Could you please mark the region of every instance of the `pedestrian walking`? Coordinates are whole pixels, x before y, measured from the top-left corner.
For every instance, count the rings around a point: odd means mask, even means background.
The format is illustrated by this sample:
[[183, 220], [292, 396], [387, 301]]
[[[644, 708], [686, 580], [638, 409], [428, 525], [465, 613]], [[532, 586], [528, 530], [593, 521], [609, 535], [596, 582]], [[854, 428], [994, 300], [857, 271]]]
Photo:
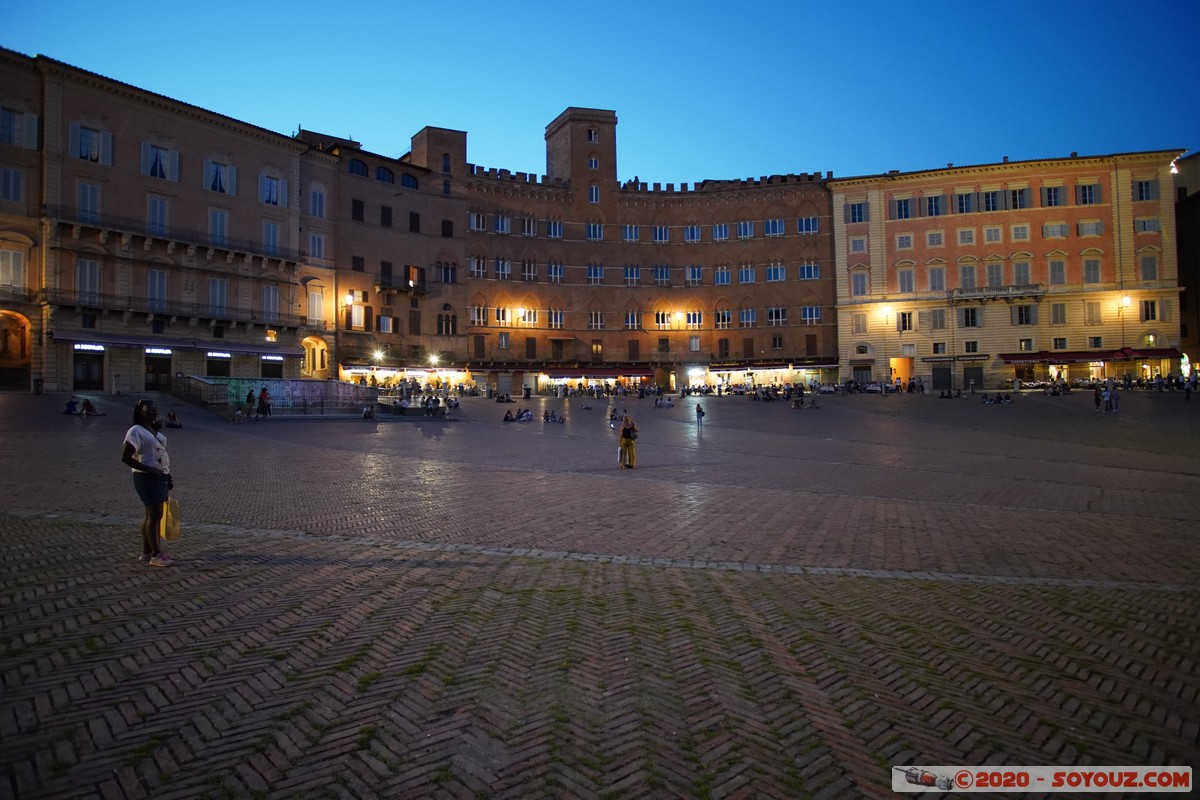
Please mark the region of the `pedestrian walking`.
[[144, 518], [141, 526], [142, 550], [139, 561], [158, 567], [172, 567], [176, 561], [162, 549], [160, 534], [163, 516], [173, 482], [171, 477], [165, 437], [161, 432], [162, 423], [155, 403], [149, 400], [140, 400], [134, 405], [133, 424], [125, 435], [121, 461], [132, 469], [134, 487], [144, 506]]
[[245, 410], [245, 415], [248, 420], [254, 412], [255, 402], [255, 395], [252, 388], [248, 390], [245, 402], [246, 407]]
[[695, 408], [697, 427], [700, 428], [703, 426], [703, 420], [705, 413], [701, 405], [698, 402]]
[[256, 416], [260, 416], [268, 419], [271, 415], [271, 396], [266, 386], [263, 386], [258, 396], [258, 406]]
[[630, 415], [626, 414], [622, 420], [619, 455], [619, 466], [623, 469], [636, 469], [636, 448], [635, 443], [638, 433], [638, 429]]

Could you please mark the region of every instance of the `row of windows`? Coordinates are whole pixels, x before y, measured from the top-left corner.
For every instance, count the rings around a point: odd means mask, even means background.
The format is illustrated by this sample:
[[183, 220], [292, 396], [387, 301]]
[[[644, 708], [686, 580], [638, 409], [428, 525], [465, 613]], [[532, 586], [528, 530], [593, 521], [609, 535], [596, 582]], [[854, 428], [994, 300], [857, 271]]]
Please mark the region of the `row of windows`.
[[[76, 215], [79, 222], [96, 224], [100, 219], [100, 185], [84, 182], [78, 183]], [[156, 235], [168, 235], [170, 231], [170, 199], [150, 194], [147, 198], [147, 231]], [[215, 247], [225, 247], [230, 245], [229, 225], [231, 212], [227, 209], [210, 208], [208, 212], [208, 243]], [[280, 236], [282, 224], [280, 220], [264, 219], [262, 223], [262, 251], [268, 255], [280, 254], [281, 241]], [[323, 251], [323, 234], [315, 234], [321, 243], [319, 250]]]
[[[681, 231], [679, 236], [685, 244], [703, 242], [703, 225], [689, 224], [680, 226], [658, 225], [644, 226], [632, 223], [621, 225], [621, 238], [623, 242], [635, 243], [643, 241], [642, 227], [649, 228], [650, 236], [646, 243], [664, 244], [673, 242], [672, 231]], [[514, 233], [514, 218], [508, 215], [471, 212], [468, 216], [468, 228], [474, 232], [489, 232], [501, 235]], [[522, 236], [537, 237], [542, 229], [546, 238], [563, 239], [563, 222], [559, 220], [540, 220], [528, 217], [517, 217], [515, 230]], [[785, 219], [780, 218], [760, 221], [740, 221], [733, 228], [738, 240], [754, 239], [760, 223], [765, 237], [772, 238], [786, 235]], [[797, 218], [796, 232], [801, 235], [817, 235], [820, 231], [819, 217], [813, 216]], [[729, 241], [730, 225], [726, 223], [711, 224], [711, 242]], [[585, 223], [585, 233], [588, 240], [602, 240], [604, 224], [600, 223]], [[487, 223], [491, 215], [491, 226]]]
[[[366, 177], [370, 174], [368, 167], [361, 159], [353, 158], [348, 161], [348, 172], [352, 175]], [[395, 174], [390, 168], [383, 166], [376, 166], [374, 178], [384, 183], [392, 184], [396, 183]], [[418, 189], [418, 180], [409, 173], [401, 173], [400, 185], [404, 188]], [[449, 172], [447, 159], [445, 172]]]
[[[1021, 352], [1032, 352], [1036, 349], [1033, 338], [1017, 338], [1016, 343], [1016, 349]], [[975, 354], [980, 353], [979, 340], [967, 340], [962, 343], [962, 354]], [[1069, 349], [1067, 337], [1052, 337], [1052, 351], [1065, 351]], [[947, 342], [933, 342], [930, 349], [930, 353], [935, 356], [948, 354]], [[1104, 347], [1102, 336], [1086, 336], [1088, 349], [1100, 349]], [[915, 345], [903, 345], [902, 356], [911, 357], [921, 355]], [[1147, 345], [1153, 346], [1157, 338], [1152, 334], [1145, 336]], [[859, 352], [866, 352], [864, 347]]]
[[[112, 166], [113, 134], [73, 122], [70, 127], [69, 152], [82, 160]], [[144, 175], [172, 182], [180, 181], [181, 157], [179, 151], [144, 140], [141, 144], [140, 171]], [[232, 196], [238, 194], [237, 169], [235, 165], [212, 159], [205, 159], [202, 164], [201, 177], [203, 187], [207, 190]], [[277, 168], [267, 168], [258, 174], [258, 200], [263, 203], [286, 208], [288, 204], [288, 181], [272, 173], [278, 172]]]
[[[470, 325], [480, 327], [534, 327], [538, 325], [539, 314], [537, 309], [477, 306], [469, 306]], [[705, 327], [705, 312], [700, 309], [679, 312], [657, 311], [645, 315], [646, 320], [652, 320], [652, 328], [658, 330], [699, 330]], [[606, 330], [612, 317], [623, 319], [623, 329], [640, 331], [644, 326], [644, 316], [641, 310], [631, 309], [623, 312], [611, 312], [600, 310], [576, 312], [586, 314], [587, 329]], [[773, 306], [765, 308], [763, 317], [770, 328], [789, 325], [789, 307]], [[801, 325], [820, 325], [822, 318], [822, 308], [818, 306], [801, 306], [791, 311], [798, 311], [798, 318]], [[714, 331], [733, 328], [735, 309], [719, 309], [712, 311], [712, 324]], [[755, 308], [737, 308], [737, 328], [755, 328], [759, 323], [759, 310]], [[548, 329], [561, 329], [565, 327], [567, 311], [560, 308], [549, 308], [545, 316]]]
[[[731, 356], [730, 342], [729, 338], [718, 338], [716, 342], [717, 346], [716, 358], [725, 359]], [[746, 337], [742, 339], [742, 351], [746, 358], [752, 358], [756, 352], [754, 337]], [[509, 333], [501, 331], [497, 335], [497, 349], [506, 350], [512, 348], [512, 341]], [[525, 358], [536, 359], [536, 339], [528, 336], [525, 341]], [[696, 334], [688, 337], [688, 351], [699, 353], [702, 349], [702, 338]], [[657, 344], [658, 353], [671, 353], [671, 337], [659, 337]], [[631, 339], [628, 359], [635, 362], [641, 358], [639, 342]], [[784, 350], [784, 336], [774, 334], [771, 338], [771, 348], [777, 351]], [[603, 341], [596, 339], [591, 344], [593, 358], [600, 359], [603, 353]], [[815, 347], [815, 343], [810, 343], [809, 348]], [[560, 353], [554, 358], [562, 358]], [[592, 328], [597, 331], [603, 328]]]
[[[629, 286], [642, 285], [644, 279], [652, 279], [654, 285], [671, 286], [673, 275], [682, 272], [685, 286], [704, 286], [705, 268], [699, 265], [690, 265], [680, 268], [673, 268], [667, 265], [654, 265], [644, 270], [641, 265], [605, 268], [603, 264], [589, 264], [581, 266], [571, 266], [572, 270], [585, 272], [586, 284], [603, 285], [620, 269], [621, 284]], [[469, 273], [472, 278], [483, 279], [512, 280], [515, 273], [513, 261], [500, 257], [489, 259], [483, 256], [471, 256], [469, 262]], [[712, 286], [732, 285], [736, 268], [737, 284], [756, 284], [761, 267], [745, 264], [736, 267], [720, 266], [712, 269]], [[546, 266], [546, 281], [552, 283], [562, 283], [566, 271], [562, 262], [552, 261], [544, 265], [527, 259], [519, 262], [520, 280], [528, 282], [540, 281], [540, 266]], [[788, 267], [777, 262], [762, 266], [761, 272], [767, 282], [785, 282], [788, 278]], [[814, 261], [797, 265], [796, 280], [809, 281], [820, 279], [820, 265]]]
[[[979, 307], [965, 307], [954, 309], [930, 309], [922, 311], [899, 311], [894, 316], [894, 326], [896, 331], [936, 331], [949, 329], [947, 323], [952, 313], [958, 329], [984, 328], [985, 312], [992, 324], [996, 324], [996, 318], [1007, 316], [1009, 326], [1036, 326], [1040, 324], [1040, 304], [1021, 304], [1009, 306], [1006, 314], [1003, 309]], [[1139, 322], [1162, 321], [1167, 320], [1167, 309], [1165, 301], [1150, 299], [1140, 301], [1137, 308]], [[1083, 304], [1083, 323], [1087, 325], [1103, 325], [1102, 303], [1095, 301], [1088, 301]], [[1069, 324], [1068, 303], [1050, 303], [1050, 325], [1060, 326]], [[863, 335], [868, 334], [868, 314], [855, 312], [851, 317], [852, 334]]]
[[[1065, 239], [1071, 235], [1071, 225], [1064, 222], [1052, 222], [1041, 225], [1041, 239]], [[1085, 238], [1104, 235], [1105, 223], [1096, 219], [1075, 223], [1074, 232], [1076, 236]], [[1161, 233], [1161, 223], [1158, 217], [1138, 217], [1133, 220], [1134, 233]], [[1027, 242], [1031, 240], [1031, 226], [1022, 223], [1009, 226], [1009, 242]], [[983, 229], [982, 243], [990, 245], [1004, 243], [1003, 226], [988, 226]], [[957, 245], [968, 246], [980, 243], [976, 228], [961, 228], [956, 231]], [[925, 245], [928, 249], [946, 246], [945, 231], [925, 231]], [[909, 250], [914, 248], [914, 234], [910, 232], [895, 233], [895, 247], [899, 250]], [[849, 241], [850, 253], [865, 253], [868, 248], [868, 237], [852, 237]]]
[[[1029, 286], [1041, 282], [1033, 274], [1031, 262], [1017, 262], [1012, 264], [1007, 276], [1003, 262], [982, 264], [984, 284], [979, 283], [979, 264], [962, 264], [957, 267], [958, 284], [956, 288], [968, 290], [980, 288], [999, 288], [1007, 286]], [[1052, 286], [1067, 285], [1067, 261], [1053, 258], [1047, 262], [1045, 269], [1045, 282]], [[1159, 262], [1156, 254], [1142, 254], [1138, 262], [1138, 280], [1155, 282], [1159, 277]], [[947, 291], [946, 267], [930, 267], [925, 270], [926, 285], [923, 290], [938, 292]], [[1082, 283], [1087, 284], [1101, 283], [1103, 278], [1101, 261], [1097, 258], [1085, 258], [1082, 262]], [[851, 272], [850, 290], [853, 297], [870, 295], [869, 275], [864, 269]], [[912, 293], [916, 291], [916, 270], [899, 268], [896, 272], [896, 290], [901, 293]]]
[[[101, 265], [98, 259], [76, 258], [76, 291], [82, 302], [101, 302]], [[164, 270], [151, 268], [146, 270], [146, 298], [150, 310], [167, 311], [169, 299], [168, 286], [169, 273]], [[212, 277], [207, 280], [207, 312], [217, 316], [224, 316], [228, 311], [228, 278]], [[259, 311], [265, 321], [276, 321], [280, 315], [280, 286], [263, 284]], [[16, 264], [19, 260], [11, 257], [22, 255], [0, 250], [0, 285], [7, 276], [11, 281], [19, 277], [17, 267], [23, 272], [23, 265]], [[7, 263], [8, 271], [3, 268]]]
[[[358, 222], [365, 222], [366, 210], [364, 201], [357, 199], [351, 199], [351, 221]], [[393, 210], [391, 206], [381, 205], [379, 209], [379, 226], [387, 228], [393, 228]], [[419, 212], [410, 211], [408, 215], [408, 232], [413, 233], [421, 233], [421, 217]], [[446, 238], [453, 238], [453, 220], [441, 220], [441, 237]]]
[[[1034, 207], [1033, 189], [1028, 187], [965, 192], [925, 194], [920, 197], [894, 198], [889, 201], [888, 220], [899, 220], [920, 217], [937, 217], [949, 214], [964, 214], [1028, 209]], [[1040, 208], [1066, 207], [1072, 198], [1076, 206], [1100, 205], [1103, 201], [1103, 191], [1100, 182], [1077, 183], [1072, 194], [1065, 185], [1042, 186], [1039, 191]], [[1157, 201], [1160, 197], [1158, 179], [1140, 179], [1132, 182], [1131, 199], [1136, 202]], [[848, 223], [862, 223], [870, 220], [870, 209], [867, 201], [856, 201], [844, 205], [844, 220]]]

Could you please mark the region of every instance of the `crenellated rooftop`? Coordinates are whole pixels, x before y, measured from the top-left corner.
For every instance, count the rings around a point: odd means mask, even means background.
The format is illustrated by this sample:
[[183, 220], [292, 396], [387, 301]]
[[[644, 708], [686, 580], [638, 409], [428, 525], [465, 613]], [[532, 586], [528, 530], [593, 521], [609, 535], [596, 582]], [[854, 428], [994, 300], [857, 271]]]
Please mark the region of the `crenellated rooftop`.
[[[616, 188], [621, 192], [677, 194], [803, 184], [814, 185], [833, 179], [833, 171], [828, 171], [824, 176], [819, 172], [796, 174], [779, 174], [754, 178], [723, 180], [707, 179], [690, 184], [686, 182], [676, 183], [644, 182], [634, 179], [618, 183]], [[490, 168], [472, 164], [466, 164], [470, 177], [491, 179], [535, 186], [567, 187], [570, 181], [520, 171], [514, 172], [504, 168]]]

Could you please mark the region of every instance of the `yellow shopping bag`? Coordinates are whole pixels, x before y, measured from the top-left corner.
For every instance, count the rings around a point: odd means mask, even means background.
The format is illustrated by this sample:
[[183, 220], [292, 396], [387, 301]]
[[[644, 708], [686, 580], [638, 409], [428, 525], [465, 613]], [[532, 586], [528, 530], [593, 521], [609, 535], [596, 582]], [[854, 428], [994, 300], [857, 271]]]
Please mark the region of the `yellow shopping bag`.
[[169, 498], [164, 504], [160, 525], [160, 537], [166, 541], [173, 541], [178, 539], [180, 534], [180, 527], [179, 508], [178, 501], [174, 498]]

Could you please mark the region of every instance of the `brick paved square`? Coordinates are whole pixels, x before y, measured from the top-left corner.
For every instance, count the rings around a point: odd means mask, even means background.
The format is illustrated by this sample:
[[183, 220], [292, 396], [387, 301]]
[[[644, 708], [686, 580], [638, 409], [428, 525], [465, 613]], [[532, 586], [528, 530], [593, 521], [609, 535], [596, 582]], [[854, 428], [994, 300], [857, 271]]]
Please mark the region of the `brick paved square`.
[[185, 523], [175, 569], [152, 569], [136, 562], [139, 505], [118, 454], [133, 398], [97, 397], [107, 417], [62, 417], [57, 396], [0, 395], [0, 435], [10, 459], [0, 511], [0, 797], [886, 797], [892, 764], [1195, 764], [1200, 749], [1197, 538], [1200, 412], [1176, 394], [1127, 393], [1119, 415], [1094, 412], [1088, 395], [1022, 396], [1010, 407], [915, 396], [826, 397], [817, 411], [733, 398], [707, 398], [703, 431], [686, 410], [621, 399], [640, 426], [637, 471], [619, 471], [604, 401], [532, 400], [567, 415], [567, 425], [502, 424], [503, 406], [469, 397], [457, 421], [286, 421], [234, 426], [164, 396], [159, 405], [179, 411], [185, 428], [166, 433]]

